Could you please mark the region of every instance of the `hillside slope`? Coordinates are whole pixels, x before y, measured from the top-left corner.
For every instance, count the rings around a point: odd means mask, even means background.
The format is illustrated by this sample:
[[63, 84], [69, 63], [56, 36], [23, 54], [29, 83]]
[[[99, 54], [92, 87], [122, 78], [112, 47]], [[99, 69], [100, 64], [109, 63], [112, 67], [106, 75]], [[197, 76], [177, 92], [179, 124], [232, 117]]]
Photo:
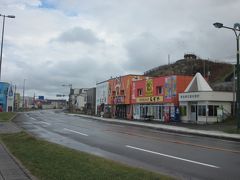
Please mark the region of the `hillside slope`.
[[[233, 66], [234, 65], [225, 63], [215, 62], [208, 60], [196, 58], [196, 59], [185, 58], [175, 62], [174, 64], [165, 65], [154, 68], [145, 72], [144, 75], [151, 76], [155, 76], [176, 75], [193, 75], [193, 76], [198, 72], [200, 72], [208, 81], [211, 86], [216, 90], [224, 90], [231, 91], [232, 87], [229, 88], [229, 83], [232, 79], [233, 75]], [[218, 84], [221, 84], [221, 89], [218, 89]], [[226, 84], [226, 88], [223, 87], [226, 81], [227, 83]]]

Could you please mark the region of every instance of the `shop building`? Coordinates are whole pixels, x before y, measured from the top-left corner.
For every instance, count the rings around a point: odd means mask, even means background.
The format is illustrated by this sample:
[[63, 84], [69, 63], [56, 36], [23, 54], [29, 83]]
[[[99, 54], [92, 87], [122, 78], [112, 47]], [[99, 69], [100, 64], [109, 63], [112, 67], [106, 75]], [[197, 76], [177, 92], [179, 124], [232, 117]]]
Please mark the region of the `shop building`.
[[108, 101], [111, 107], [111, 116], [115, 118], [126, 119], [133, 119], [132, 104], [131, 105], [132, 87], [132, 83], [133, 81], [137, 81], [145, 78], [145, 76], [139, 75], [128, 75], [124, 76], [120, 76], [115, 78], [113, 78], [108, 81], [109, 83], [109, 88], [108, 93], [109, 91]]
[[96, 84], [96, 105], [95, 114], [99, 116], [110, 117], [111, 117], [111, 109], [108, 100], [109, 83], [108, 81], [104, 81]]
[[174, 75], [172, 76], [147, 78], [143, 80], [133, 81], [132, 84], [132, 93], [131, 102], [133, 105], [133, 119], [152, 119], [166, 122], [173, 121], [179, 121], [179, 107], [178, 94], [184, 91], [189, 83], [193, 78], [190, 76], [182, 76]]
[[14, 97], [13, 86], [10, 84], [6, 82], [0, 82], [0, 112], [10, 112], [14, 111]]
[[223, 92], [213, 91], [213, 90], [199, 72], [197, 73], [189, 84], [184, 93], [180, 93], [179, 95], [180, 109], [181, 119], [183, 122], [204, 123], [212, 123], [221, 121], [227, 117], [231, 115], [231, 105], [233, 98], [233, 92]]

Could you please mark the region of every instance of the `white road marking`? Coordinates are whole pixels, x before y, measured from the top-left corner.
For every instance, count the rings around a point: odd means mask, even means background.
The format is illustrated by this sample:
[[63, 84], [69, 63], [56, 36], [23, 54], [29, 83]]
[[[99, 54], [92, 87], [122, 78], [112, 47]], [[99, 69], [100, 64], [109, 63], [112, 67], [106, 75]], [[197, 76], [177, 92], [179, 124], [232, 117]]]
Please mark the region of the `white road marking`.
[[221, 168], [219, 167], [214, 165], [203, 163], [196, 161], [186, 159], [170, 155], [165, 154], [152, 151], [140, 148], [127, 145], [125, 146], [128, 148], [129, 148], [142, 151], [158, 155], [170, 158], [184, 161], [192, 163], [201, 165], [210, 167], [215, 168]]
[[43, 121], [39, 121], [39, 122], [47, 125], [51, 125], [51, 124]]
[[64, 130], [68, 131], [79, 134], [84, 136], [88, 136], [89, 135], [76, 131], [70, 129], [64, 128]]
[[33, 120], [38, 120], [32, 117], [29, 117]]

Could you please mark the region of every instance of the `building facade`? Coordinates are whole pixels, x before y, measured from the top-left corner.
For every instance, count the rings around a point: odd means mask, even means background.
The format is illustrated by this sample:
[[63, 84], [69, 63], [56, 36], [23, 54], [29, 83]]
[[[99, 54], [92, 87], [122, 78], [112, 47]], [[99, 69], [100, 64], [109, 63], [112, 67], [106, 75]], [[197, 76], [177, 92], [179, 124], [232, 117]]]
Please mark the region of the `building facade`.
[[77, 111], [85, 113], [86, 111], [87, 96], [87, 92], [88, 88], [75, 88], [73, 89], [74, 88], [70, 89], [69, 100], [69, 109], [71, 112], [75, 112]]
[[96, 98], [96, 88], [91, 88], [87, 90], [87, 99], [86, 108], [87, 114], [91, 115], [95, 115]]
[[149, 77], [145, 79], [132, 82], [132, 93], [131, 102], [133, 105], [133, 119], [152, 119], [166, 122], [173, 121], [179, 121], [179, 107], [178, 94], [184, 91], [192, 78], [191, 76], [182, 76], [172, 75], [174, 76], [158, 77]]
[[15, 93], [14, 98], [14, 111], [18, 111], [21, 106], [20, 101], [21, 103], [21, 98], [20, 93]]
[[10, 84], [6, 82], [0, 82], [0, 112], [10, 112], [14, 111], [14, 97], [13, 86]]
[[124, 75], [126, 76], [121, 76], [114, 78], [113, 78], [108, 81], [109, 83], [109, 88], [108, 93], [109, 91], [108, 98], [108, 102], [111, 107], [111, 115], [113, 118], [128, 119], [133, 119], [133, 114], [131, 98], [132, 96], [132, 82], [135, 81], [140, 80], [145, 78], [145, 76], [139, 75]]
[[233, 100], [233, 92], [223, 92], [213, 91], [211, 87], [209, 86], [207, 82], [200, 73], [197, 73], [193, 79], [189, 84], [184, 93], [180, 93], [179, 97], [180, 105], [180, 109], [181, 119], [183, 122], [204, 123], [210, 123], [219, 122], [231, 115], [231, 104]]
[[110, 117], [111, 117], [111, 113], [110, 106], [108, 101], [108, 97], [109, 83], [108, 81], [104, 81], [96, 84], [96, 103], [95, 114], [99, 116]]

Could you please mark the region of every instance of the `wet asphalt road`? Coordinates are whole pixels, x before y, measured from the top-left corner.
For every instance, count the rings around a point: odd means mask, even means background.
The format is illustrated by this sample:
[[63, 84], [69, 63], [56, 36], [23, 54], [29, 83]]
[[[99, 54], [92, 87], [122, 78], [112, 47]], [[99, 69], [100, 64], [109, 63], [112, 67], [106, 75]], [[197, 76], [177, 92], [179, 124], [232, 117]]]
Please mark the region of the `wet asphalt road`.
[[87, 152], [100, 156], [115, 160], [129, 165], [142, 168], [176, 177], [180, 179], [223, 179], [240, 180], [240, 143], [218, 139], [188, 135], [169, 133], [151, 129], [110, 123], [69, 115], [63, 113], [45, 110], [47, 111], [39, 111], [23, 113], [14, 120], [17, 124], [29, 132], [36, 136], [55, 143], [61, 144], [68, 147]]

